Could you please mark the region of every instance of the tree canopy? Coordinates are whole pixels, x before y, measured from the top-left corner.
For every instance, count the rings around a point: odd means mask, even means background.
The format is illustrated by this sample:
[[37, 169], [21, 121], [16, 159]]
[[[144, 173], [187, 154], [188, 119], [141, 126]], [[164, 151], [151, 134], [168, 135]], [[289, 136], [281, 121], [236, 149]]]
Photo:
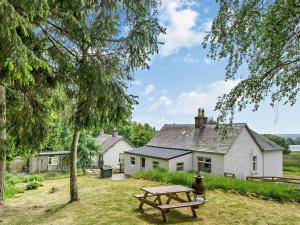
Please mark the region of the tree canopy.
[[250, 74], [241, 74], [241, 81], [231, 91], [220, 98], [215, 108], [220, 113], [217, 122], [222, 123], [228, 121], [232, 122], [235, 112], [243, 110], [248, 104], [252, 105], [254, 112], [258, 109], [260, 104], [270, 95], [271, 106], [275, 106], [278, 102], [294, 105], [298, 97], [300, 78], [300, 23], [299, 19], [300, 11], [300, 2], [291, 0], [280, 0], [276, 1], [268, 0], [250, 0], [246, 1], [236, 0], [218, 0], [219, 6], [219, 10], [217, 15], [213, 22], [211, 30], [205, 38], [204, 47], [209, 47], [209, 57], [216, 59], [227, 58], [228, 62], [226, 69], [226, 79], [234, 79], [238, 78], [238, 71], [241, 66], [246, 65]]
[[270, 134], [264, 134], [265, 137], [281, 146], [282, 147], [284, 148], [284, 153], [286, 154], [290, 152], [289, 149], [289, 144], [287, 140], [283, 137], [278, 136]]

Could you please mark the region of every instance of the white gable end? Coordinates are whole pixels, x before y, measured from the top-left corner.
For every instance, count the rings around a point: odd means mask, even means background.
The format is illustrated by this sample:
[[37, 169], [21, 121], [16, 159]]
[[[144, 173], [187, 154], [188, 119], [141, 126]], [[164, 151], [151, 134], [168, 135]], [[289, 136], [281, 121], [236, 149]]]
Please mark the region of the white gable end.
[[[235, 142], [231, 147], [227, 154], [225, 155], [224, 160], [224, 172], [231, 173], [235, 174], [236, 177], [243, 178], [247, 176], [263, 176], [263, 153], [251, 136], [247, 130], [248, 129], [244, 129], [237, 138]], [[254, 171], [253, 160], [256, 156], [256, 167]]]

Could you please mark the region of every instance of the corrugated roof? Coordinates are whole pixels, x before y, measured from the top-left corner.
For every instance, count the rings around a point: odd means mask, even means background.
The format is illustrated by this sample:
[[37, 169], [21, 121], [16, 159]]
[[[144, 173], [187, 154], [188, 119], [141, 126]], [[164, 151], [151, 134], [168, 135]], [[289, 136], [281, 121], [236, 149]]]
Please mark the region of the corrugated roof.
[[155, 137], [149, 141], [148, 146], [152, 146], [170, 148], [190, 150], [196, 151], [217, 153], [226, 154], [242, 131], [242, 130], [247, 129], [254, 140], [257, 144], [263, 151], [276, 150], [283, 150], [280, 146], [249, 129], [245, 123], [237, 123], [232, 125], [232, 129], [230, 129], [226, 137], [224, 139], [216, 130], [216, 125], [212, 124], [207, 124], [203, 126], [199, 129], [195, 129], [194, 124], [167, 124], [163, 126], [161, 130], [157, 133]]
[[45, 156], [60, 155], [66, 155], [71, 153], [68, 151], [48, 151], [46, 152], [41, 152], [36, 156]]
[[163, 159], [170, 159], [174, 158], [191, 153], [191, 151], [179, 149], [163, 148], [159, 147], [147, 146], [143, 146], [143, 147], [132, 149], [134, 150], [126, 151], [125, 153], [133, 154], [138, 155], [151, 157]]

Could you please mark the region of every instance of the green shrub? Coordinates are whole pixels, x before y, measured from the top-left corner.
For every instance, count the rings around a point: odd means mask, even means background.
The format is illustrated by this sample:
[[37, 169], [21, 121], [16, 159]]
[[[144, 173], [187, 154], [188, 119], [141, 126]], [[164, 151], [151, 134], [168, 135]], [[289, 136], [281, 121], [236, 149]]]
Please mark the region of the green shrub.
[[31, 180], [33, 181], [29, 181], [26, 186], [26, 190], [31, 190], [36, 189], [41, 186], [41, 183], [37, 180]]
[[[300, 191], [293, 186], [285, 184], [281, 184], [268, 182], [258, 181], [247, 181], [225, 177], [221, 177], [213, 176], [206, 174], [200, 174], [204, 176], [204, 184], [207, 190], [211, 190], [216, 189], [221, 189], [227, 191], [232, 190], [236, 191], [241, 194], [245, 195], [249, 195], [249, 193], [253, 195], [260, 196], [265, 198], [272, 199], [279, 201], [289, 201], [300, 202]], [[170, 172], [164, 169], [159, 168], [159, 169], [137, 172], [134, 177], [139, 177], [158, 180], [164, 182], [183, 185], [187, 186], [191, 186], [194, 180], [195, 172]]]
[[4, 187], [4, 199], [12, 198], [16, 196], [19, 193], [23, 193], [24, 191], [24, 189], [22, 188], [16, 187], [14, 184], [10, 183], [6, 183]]
[[36, 181], [41, 182], [43, 181], [43, 177], [39, 174], [34, 174], [36, 175], [29, 175], [25, 178], [25, 182], [27, 183], [32, 181]]

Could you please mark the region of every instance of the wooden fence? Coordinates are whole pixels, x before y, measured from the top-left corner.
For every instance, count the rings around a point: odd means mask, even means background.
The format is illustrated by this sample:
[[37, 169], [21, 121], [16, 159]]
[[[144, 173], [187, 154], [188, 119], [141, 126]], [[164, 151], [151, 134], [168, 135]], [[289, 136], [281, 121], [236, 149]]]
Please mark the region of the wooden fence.
[[272, 182], [278, 182], [285, 183], [296, 184], [300, 185], [300, 178], [287, 177], [283, 177], [267, 176], [257, 177], [253, 176], [249, 176], [245, 178], [248, 180], [258, 180]]

